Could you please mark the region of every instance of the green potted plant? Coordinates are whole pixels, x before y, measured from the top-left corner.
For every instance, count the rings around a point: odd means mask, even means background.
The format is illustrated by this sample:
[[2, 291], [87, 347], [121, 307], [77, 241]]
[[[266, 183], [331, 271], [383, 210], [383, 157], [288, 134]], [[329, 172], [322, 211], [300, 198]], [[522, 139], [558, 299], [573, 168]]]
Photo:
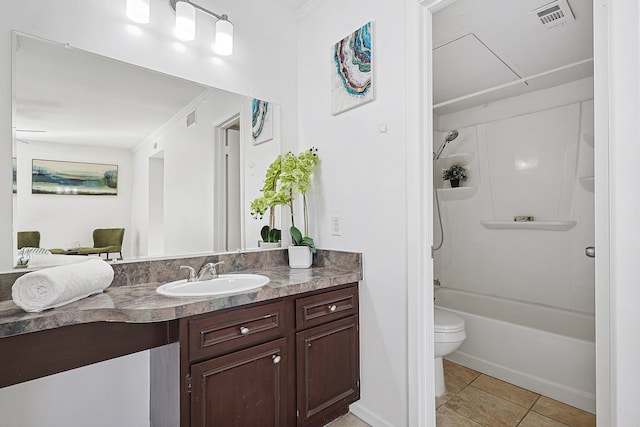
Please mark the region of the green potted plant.
[[[279, 189], [287, 195], [288, 203], [290, 208], [291, 220], [290, 232], [292, 239], [292, 245], [288, 247], [289, 255], [289, 263], [291, 268], [306, 268], [310, 267], [312, 263], [313, 255], [316, 251], [315, 243], [312, 238], [308, 236], [308, 212], [306, 194], [312, 184], [311, 177], [319, 160], [316, 147], [313, 147], [308, 150], [304, 151], [297, 156], [290, 152], [286, 154], [283, 158]], [[303, 220], [303, 226], [304, 234], [295, 224], [295, 198], [298, 193], [302, 198]]]
[[250, 206], [251, 210], [251, 215], [256, 219], [262, 219], [266, 211], [269, 210], [269, 224], [262, 227], [260, 234], [261, 238], [258, 245], [262, 248], [269, 248], [280, 247], [281, 237], [281, 230], [275, 227], [275, 206], [282, 205], [288, 203], [288, 195], [282, 191], [278, 191], [278, 186], [282, 168], [282, 156], [279, 155], [273, 163], [267, 168], [265, 179], [265, 184], [261, 190], [263, 195], [252, 202]]
[[443, 181], [449, 180], [452, 188], [459, 187], [460, 181], [467, 180], [467, 173], [466, 169], [462, 166], [458, 164], [454, 164], [444, 171], [442, 177]]

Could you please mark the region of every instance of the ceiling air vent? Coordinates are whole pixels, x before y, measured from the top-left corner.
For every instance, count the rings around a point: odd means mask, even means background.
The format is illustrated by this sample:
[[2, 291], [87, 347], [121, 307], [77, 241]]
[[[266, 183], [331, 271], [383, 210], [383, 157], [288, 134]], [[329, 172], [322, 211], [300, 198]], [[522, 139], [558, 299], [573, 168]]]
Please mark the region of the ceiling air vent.
[[194, 124], [196, 123], [196, 110], [193, 111], [187, 115], [186, 125], [189, 127]]
[[574, 16], [569, 5], [566, 0], [556, 0], [532, 11], [529, 13], [535, 14], [543, 25], [547, 28], [552, 28], [575, 20]]

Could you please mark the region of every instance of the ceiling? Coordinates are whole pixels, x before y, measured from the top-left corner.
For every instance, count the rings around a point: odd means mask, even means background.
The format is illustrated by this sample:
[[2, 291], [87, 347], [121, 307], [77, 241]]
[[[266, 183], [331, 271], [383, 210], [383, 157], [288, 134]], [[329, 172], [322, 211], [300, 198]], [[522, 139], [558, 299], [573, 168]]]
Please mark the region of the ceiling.
[[[133, 148], [201, 94], [208, 87], [60, 45], [21, 36], [16, 55], [18, 59], [15, 71], [16, 138], [23, 142], [55, 142], [71, 144], [104, 145], [126, 149]], [[592, 61], [546, 76], [454, 102], [449, 101], [544, 72], [592, 58], [592, 0], [568, 0], [575, 20], [552, 29], [545, 28], [531, 11], [545, 4], [549, 0], [457, 0], [447, 7], [435, 13], [433, 18], [434, 94], [435, 114], [444, 114], [486, 104], [495, 100], [565, 83], [593, 75]], [[276, 0], [297, 11], [313, 0]]]
[[49, 142], [131, 149], [140, 143], [153, 131], [159, 128], [202, 93], [206, 91], [208, 87], [79, 50], [24, 36], [17, 37], [14, 84], [15, 96], [14, 103], [16, 112], [13, 125], [16, 129], [16, 139], [21, 143], [38, 142]]
[[276, 0], [281, 3], [286, 5], [294, 9], [294, 10], [298, 10], [300, 9], [308, 3], [312, 1], [313, 0]]
[[[532, 11], [550, 3], [550, 0], [457, 0], [447, 7], [435, 13], [433, 17], [433, 81], [435, 114], [443, 114], [483, 105], [496, 100], [559, 85], [593, 75], [593, 32], [592, 0], [567, 0], [575, 19], [550, 29], [546, 28]], [[490, 89], [565, 66], [571, 66], [565, 69], [496, 90]], [[488, 91], [478, 96], [468, 96], [483, 91]], [[466, 98], [455, 102], [449, 102], [459, 98]]]

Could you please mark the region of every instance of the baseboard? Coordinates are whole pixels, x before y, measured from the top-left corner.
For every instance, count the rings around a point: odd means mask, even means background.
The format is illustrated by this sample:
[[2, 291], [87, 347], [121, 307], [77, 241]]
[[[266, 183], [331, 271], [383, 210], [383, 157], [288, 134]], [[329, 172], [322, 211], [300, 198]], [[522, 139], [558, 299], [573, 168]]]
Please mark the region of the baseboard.
[[538, 378], [532, 376], [470, 355], [459, 351], [458, 350], [445, 358], [451, 361], [483, 373], [553, 399], [595, 414], [596, 404], [596, 399], [595, 395], [584, 391], [568, 387], [561, 384]]
[[381, 427], [395, 427], [394, 425], [381, 418], [377, 415], [361, 405], [358, 401], [355, 403], [351, 404], [349, 409], [351, 413], [359, 418], [368, 424], [372, 426]]

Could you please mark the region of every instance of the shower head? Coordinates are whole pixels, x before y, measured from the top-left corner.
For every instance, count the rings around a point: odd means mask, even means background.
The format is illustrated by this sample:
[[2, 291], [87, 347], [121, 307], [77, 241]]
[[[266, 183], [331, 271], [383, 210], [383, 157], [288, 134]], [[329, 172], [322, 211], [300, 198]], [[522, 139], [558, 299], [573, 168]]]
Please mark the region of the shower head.
[[451, 130], [447, 135], [446, 137], [436, 152], [433, 153], [433, 159], [434, 161], [438, 159], [441, 155], [446, 145], [447, 144], [457, 138], [459, 134], [458, 130]]

